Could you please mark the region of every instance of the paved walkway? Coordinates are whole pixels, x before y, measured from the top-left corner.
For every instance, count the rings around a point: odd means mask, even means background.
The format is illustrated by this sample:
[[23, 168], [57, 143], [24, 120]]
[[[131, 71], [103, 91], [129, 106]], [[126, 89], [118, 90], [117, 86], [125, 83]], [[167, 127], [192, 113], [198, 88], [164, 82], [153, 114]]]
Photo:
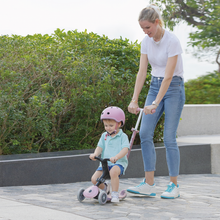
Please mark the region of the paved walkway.
[[[200, 175], [179, 175], [179, 181], [181, 197], [174, 200], [161, 199], [160, 194], [166, 189], [166, 185], [169, 183], [169, 177], [156, 177], [155, 182], [157, 186], [157, 196], [153, 198], [146, 197], [129, 194], [127, 198], [118, 204], [108, 203], [104, 205], [100, 205], [96, 200], [85, 199], [81, 204], [76, 198], [78, 189], [82, 187], [86, 188], [92, 185], [90, 182], [85, 182], [68, 184], [46, 185], [38, 186], [0, 187], [0, 220], [87, 220], [91, 219], [127, 220], [140, 219], [159, 220], [179, 220], [220, 219], [220, 175], [214, 175], [210, 174]], [[123, 189], [140, 183], [143, 180], [139, 178], [131, 178], [127, 179], [121, 179], [121, 183], [120, 188]]]

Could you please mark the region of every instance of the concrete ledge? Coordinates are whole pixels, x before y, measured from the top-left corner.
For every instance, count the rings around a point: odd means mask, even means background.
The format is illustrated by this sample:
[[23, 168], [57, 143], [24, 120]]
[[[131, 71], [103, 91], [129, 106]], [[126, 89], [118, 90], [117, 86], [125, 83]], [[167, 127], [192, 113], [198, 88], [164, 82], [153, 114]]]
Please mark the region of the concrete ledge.
[[[98, 165], [98, 162], [91, 161], [87, 158], [93, 150], [88, 151], [76, 151], [66, 152], [50, 153], [22, 155], [4, 156], [0, 156], [0, 186], [13, 186], [36, 185], [54, 184], [69, 183], [83, 181], [89, 181], [91, 177]], [[180, 174], [204, 174], [211, 173], [211, 148], [210, 144], [199, 145], [193, 144], [195, 145], [188, 145], [180, 146], [181, 163]], [[121, 178], [126, 178], [143, 177], [144, 175], [141, 148], [137, 149], [133, 149], [130, 155], [128, 168], [125, 175]], [[168, 171], [166, 163], [165, 147], [156, 147], [157, 158], [156, 171], [155, 176], [164, 176], [168, 175]]]
[[211, 164], [212, 174], [220, 174], [220, 158], [219, 160], [220, 156], [220, 144], [211, 144], [211, 157], [212, 159]]
[[177, 132], [177, 137], [192, 135], [209, 135], [220, 134], [220, 104], [204, 104], [188, 105], [189, 104], [185, 105], [184, 106], [181, 116], [182, 121], [181, 119]]
[[[191, 145], [179, 146], [180, 154], [180, 174], [207, 174], [211, 173], [211, 148], [209, 144], [204, 144], [206, 145]], [[142, 158], [141, 149], [136, 149], [138, 150], [133, 150], [130, 155], [129, 161], [129, 165], [127, 169], [126, 174], [124, 177], [127, 178], [133, 177], [135, 178], [144, 177], [143, 162]], [[155, 176], [167, 176], [169, 175], [166, 161], [166, 151], [165, 147], [157, 147], [156, 150], [157, 159]]]
[[201, 144], [210, 144], [211, 148], [211, 173], [214, 174], [220, 174], [220, 159], [219, 161], [220, 155], [220, 134], [216, 134], [218, 135], [192, 135], [188, 136], [178, 137], [177, 140], [178, 145], [182, 145]]
[[13, 186], [36, 185], [55, 184], [68, 183], [80, 181], [84, 181], [88, 180], [88, 176], [91, 175], [91, 170], [95, 170], [97, 166], [96, 162], [92, 163], [88, 159], [88, 155], [94, 150], [87, 150], [83, 151], [78, 151], [60, 152], [50, 153], [30, 154], [18, 155], [4, 156], [0, 156], [0, 186]]

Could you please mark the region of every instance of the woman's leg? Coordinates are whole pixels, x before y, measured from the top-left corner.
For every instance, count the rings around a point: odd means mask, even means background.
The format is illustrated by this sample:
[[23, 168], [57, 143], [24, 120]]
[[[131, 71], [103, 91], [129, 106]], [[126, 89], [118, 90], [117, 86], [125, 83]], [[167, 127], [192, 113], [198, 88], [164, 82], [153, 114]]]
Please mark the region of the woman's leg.
[[167, 198], [172, 199], [176, 198], [180, 196], [179, 191], [179, 187], [177, 183], [177, 178], [179, 174], [180, 158], [179, 149], [176, 140], [176, 134], [181, 115], [182, 110], [184, 105], [185, 99], [184, 85], [182, 79], [178, 77], [174, 77], [166, 94], [163, 100], [164, 100], [165, 121], [164, 126], [164, 144], [166, 148], [166, 156], [170, 179], [170, 183], [167, 189], [161, 196], [163, 198]]
[[[151, 115], [143, 115], [141, 125], [140, 132], [141, 146], [142, 150], [142, 154], [144, 165], [146, 183], [150, 184], [148, 185], [153, 185], [154, 183], [154, 174], [156, 163], [156, 155], [155, 148], [153, 140], [154, 135], [154, 131], [157, 123], [163, 113], [163, 102], [161, 102], [156, 110], [156, 113], [155, 113]], [[150, 105], [154, 101], [156, 97], [156, 92], [155, 95], [150, 91], [146, 101], [145, 106]]]
[[[151, 115], [147, 115], [143, 114], [140, 131], [141, 146], [142, 150], [142, 154], [144, 165], [145, 174], [145, 178], [143, 182], [137, 186], [128, 188], [127, 191], [131, 193], [147, 195], [148, 196], [156, 196], [156, 191], [154, 181], [154, 174], [156, 163], [156, 156], [154, 144], [153, 140], [154, 132], [157, 123], [163, 113], [163, 102], [161, 102], [157, 108], [155, 113]], [[151, 105], [154, 100], [155, 100], [159, 90], [159, 86], [157, 78], [156, 80], [151, 80], [151, 85], [146, 101], [145, 106], [147, 105]]]
[[165, 121], [164, 124], [164, 144], [166, 148], [166, 154], [167, 162], [169, 173], [169, 175], [172, 179], [177, 186], [177, 177], [179, 174], [180, 158], [179, 149], [176, 140], [176, 136], [177, 130], [185, 100], [185, 96], [183, 84], [182, 79], [181, 82], [179, 77], [173, 79], [169, 88], [163, 100], [164, 100]]

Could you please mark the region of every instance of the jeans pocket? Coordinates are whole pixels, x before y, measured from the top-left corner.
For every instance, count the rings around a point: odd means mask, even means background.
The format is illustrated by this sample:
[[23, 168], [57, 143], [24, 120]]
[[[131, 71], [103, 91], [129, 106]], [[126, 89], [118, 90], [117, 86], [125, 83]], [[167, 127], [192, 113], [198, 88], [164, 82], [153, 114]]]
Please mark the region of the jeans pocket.
[[181, 86], [182, 80], [182, 78], [177, 76], [174, 76], [170, 84], [171, 87], [176, 87]]
[[171, 82], [170, 85], [170, 87], [177, 87], [181, 85], [181, 83], [179, 82]]

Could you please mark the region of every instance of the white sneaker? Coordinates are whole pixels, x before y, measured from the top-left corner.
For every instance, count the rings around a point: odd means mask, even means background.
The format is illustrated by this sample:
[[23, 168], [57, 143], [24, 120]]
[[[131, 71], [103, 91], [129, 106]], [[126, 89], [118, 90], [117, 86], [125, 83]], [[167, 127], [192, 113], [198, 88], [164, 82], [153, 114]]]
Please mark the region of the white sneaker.
[[116, 203], [120, 202], [119, 201], [119, 193], [117, 192], [112, 192], [111, 195], [111, 202]]
[[173, 182], [170, 182], [166, 191], [162, 193], [161, 198], [169, 199], [173, 199], [179, 197], [180, 197], [179, 189], [179, 185], [176, 186]]
[[137, 186], [133, 187], [129, 187], [127, 190], [127, 192], [133, 193], [136, 194], [140, 194], [150, 196], [156, 196], [156, 192], [155, 185], [154, 183], [152, 186], [146, 183], [144, 178], [143, 182], [142, 182]]

